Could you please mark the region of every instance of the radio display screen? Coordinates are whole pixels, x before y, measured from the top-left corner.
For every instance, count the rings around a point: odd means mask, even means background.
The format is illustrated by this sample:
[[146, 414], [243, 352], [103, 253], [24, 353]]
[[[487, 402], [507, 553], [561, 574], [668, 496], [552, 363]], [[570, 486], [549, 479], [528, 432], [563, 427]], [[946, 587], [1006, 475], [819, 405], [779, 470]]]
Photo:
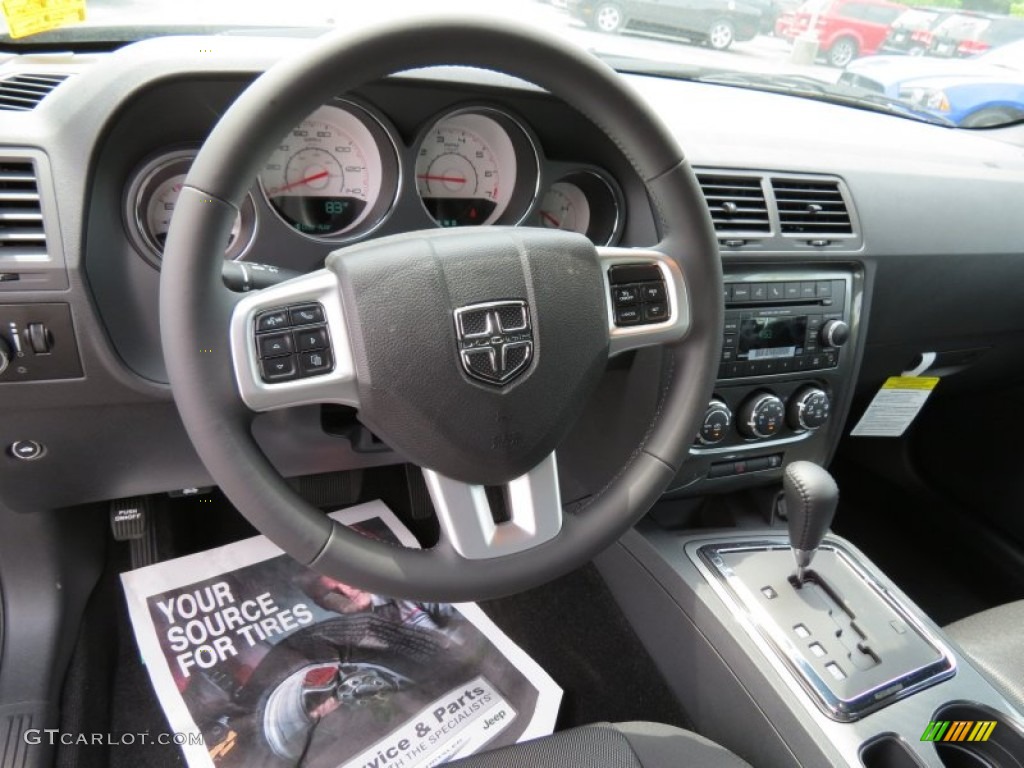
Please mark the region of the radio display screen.
[[787, 317], [753, 317], [749, 316], [742, 319], [739, 331], [737, 350], [737, 360], [756, 360], [794, 357], [802, 353], [806, 338], [807, 316]]

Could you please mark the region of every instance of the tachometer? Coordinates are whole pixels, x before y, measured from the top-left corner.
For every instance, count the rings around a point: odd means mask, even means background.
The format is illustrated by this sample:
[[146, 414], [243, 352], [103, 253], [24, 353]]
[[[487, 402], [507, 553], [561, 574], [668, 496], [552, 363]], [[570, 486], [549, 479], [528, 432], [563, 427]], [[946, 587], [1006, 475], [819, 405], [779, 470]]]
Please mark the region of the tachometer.
[[[433, 125], [422, 139], [417, 155], [416, 168], [417, 191], [429, 215], [443, 227], [490, 224], [500, 221], [507, 212], [514, 214], [516, 209], [528, 203], [536, 192], [527, 188], [531, 178], [536, 183], [536, 156], [529, 138], [512, 120], [498, 113], [458, 112], [443, 118]], [[532, 154], [532, 163], [526, 162]]]
[[[383, 193], [385, 185], [385, 158], [382, 152], [384, 130], [368, 114], [354, 105], [346, 104], [344, 108], [331, 105], [322, 106], [286, 135], [266, 162], [259, 179], [266, 198], [275, 212], [292, 228], [307, 235], [329, 237], [351, 232], [366, 222], [376, 222], [390, 206], [390, 200]], [[390, 155], [387, 159], [389, 181], [388, 186], [394, 189], [397, 160]]]
[[[195, 151], [183, 150], [162, 154], [146, 163], [134, 174], [125, 198], [125, 219], [130, 236], [137, 249], [155, 266], [159, 266], [172, 215], [180, 192], [195, 156]], [[251, 196], [247, 195], [233, 225], [226, 248], [225, 258], [238, 259], [251, 242], [256, 226], [255, 206]]]

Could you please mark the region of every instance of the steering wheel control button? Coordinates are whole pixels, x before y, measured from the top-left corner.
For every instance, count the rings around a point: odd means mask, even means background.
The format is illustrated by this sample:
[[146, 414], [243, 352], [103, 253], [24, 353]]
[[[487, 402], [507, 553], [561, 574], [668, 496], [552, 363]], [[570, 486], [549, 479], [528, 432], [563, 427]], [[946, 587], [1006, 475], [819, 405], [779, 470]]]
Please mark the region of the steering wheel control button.
[[298, 371], [294, 355], [290, 355], [286, 357], [278, 357], [262, 360], [261, 365], [263, 380], [268, 383], [274, 383], [292, 380], [298, 377]]
[[632, 306], [640, 303], [640, 293], [638, 285], [616, 285], [612, 287], [613, 303], [615, 307], [621, 307]]
[[333, 367], [333, 363], [330, 352], [326, 349], [302, 353], [299, 355], [300, 367], [303, 375], [308, 376], [318, 375], [329, 372]]
[[616, 325], [621, 326], [641, 324], [642, 316], [642, 308], [638, 307], [625, 307], [617, 309], [615, 313], [615, 319]]
[[644, 303], [644, 322], [661, 322], [668, 318], [668, 306], [663, 302], [657, 303]]
[[297, 349], [301, 352], [326, 348], [328, 344], [326, 328], [317, 327], [294, 332], [294, 336]]
[[289, 315], [286, 309], [282, 308], [264, 312], [259, 315], [256, 320], [256, 328], [257, 332], [263, 332], [274, 331], [289, 327], [290, 324]]
[[612, 285], [619, 285], [629, 283], [636, 283], [652, 281], [659, 281], [663, 278], [660, 269], [654, 264], [622, 264], [609, 267], [609, 280]]
[[644, 303], [664, 303], [667, 301], [665, 283], [661, 281], [644, 283], [640, 285], [640, 289]]
[[633, 264], [610, 266], [608, 273], [611, 286], [611, 300], [615, 315], [615, 326], [661, 323], [669, 319], [669, 307], [667, 301], [667, 288], [660, 270], [656, 265]]
[[265, 358], [277, 357], [289, 354], [293, 351], [292, 338], [286, 333], [259, 335], [257, 339], [260, 357]]
[[290, 317], [292, 325], [298, 326], [325, 322], [324, 312], [322, 307], [317, 304], [292, 307], [289, 310]]
[[45, 452], [44, 446], [38, 442], [33, 440], [20, 440], [13, 443], [9, 448], [9, 452], [14, 458], [25, 461], [31, 461], [41, 458]]

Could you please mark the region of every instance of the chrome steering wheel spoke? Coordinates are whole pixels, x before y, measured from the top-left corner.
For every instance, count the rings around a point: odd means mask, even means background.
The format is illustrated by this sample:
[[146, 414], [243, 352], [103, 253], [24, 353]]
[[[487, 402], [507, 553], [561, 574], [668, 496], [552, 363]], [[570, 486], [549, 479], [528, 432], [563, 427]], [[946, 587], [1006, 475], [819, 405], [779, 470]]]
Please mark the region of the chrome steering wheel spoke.
[[359, 404], [351, 346], [345, 320], [337, 277], [332, 271], [322, 269], [245, 296], [235, 305], [230, 324], [231, 353], [238, 390], [243, 401], [250, 409], [258, 412], [318, 403], [336, 403], [355, 407]]
[[[501, 486], [488, 487], [463, 483], [424, 468], [423, 475], [442, 530], [442, 536], [460, 556], [469, 560], [478, 560], [509, 555], [535, 547], [555, 537], [562, 528], [562, 509], [555, 454], [552, 453], [527, 473]], [[499, 523], [496, 519], [508, 518]]]
[[[597, 248], [605, 283], [610, 341], [609, 357], [646, 346], [676, 343], [685, 338], [691, 326], [691, 313], [686, 281], [676, 259], [657, 248], [630, 248], [603, 246]], [[637, 269], [652, 268], [651, 276], [637, 275]], [[627, 273], [624, 279], [619, 279], [615, 273]], [[630, 293], [635, 294], [635, 299], [628, 298]]]

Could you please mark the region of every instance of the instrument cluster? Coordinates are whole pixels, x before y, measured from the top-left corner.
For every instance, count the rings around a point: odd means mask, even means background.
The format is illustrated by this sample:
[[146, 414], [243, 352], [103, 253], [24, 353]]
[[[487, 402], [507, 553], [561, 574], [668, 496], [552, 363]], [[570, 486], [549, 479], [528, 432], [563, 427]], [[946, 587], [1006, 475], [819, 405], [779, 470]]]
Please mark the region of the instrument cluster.
[[[261, 227], [282, 226], [301, 237], [333, 244], [351, 243], [377, 232], [407, 197], [418, 200], [405, 229], [501, 224], [558, 228], [584, 234], [598, 245], [616, 244], [621, 234], [624, 215], [622, 189], [604, 169], [585, 163], [548, 162], [528, 125], [505, 109], [475, 104], [450, 110], [428, 121], [409, 142], [404, 142], [388, 119], [371, 106], [343, 98], [321, 106], [282, 138], [265, 163], [244, 202], [225, 248], [225, 258], [242, 259]], [[177, 149], [150, 157], [132, 173], [124, 199], [124, 220], [132, 243], [142, 256], [158, 268], [175, 203], [197, 150]]]

